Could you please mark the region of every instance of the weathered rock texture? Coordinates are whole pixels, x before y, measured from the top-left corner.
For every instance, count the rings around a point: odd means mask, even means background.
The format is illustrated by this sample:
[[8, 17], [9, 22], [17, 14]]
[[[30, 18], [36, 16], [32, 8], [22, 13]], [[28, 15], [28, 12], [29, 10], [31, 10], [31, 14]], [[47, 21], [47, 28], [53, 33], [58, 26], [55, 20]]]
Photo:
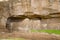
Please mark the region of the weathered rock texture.
[[[4, 26], [4, 28], [8, 17], [14, 15], [26, 15], [28, 13], [26, 12], [30, 12], [28, 14], [28, 16], [33, 14], [34, 16], [34, 14], [38, 15], [42, 16], [41, 15], [44, 16], [44, 17], [42, 17], [42, 20], [41, 20], [37, 18], [33, 18], [31, 19], [27, 18], [19, 22], [15, 22], [11, 23], [14, 25], [12, 25], [14, 29], [16, 27], [14, 26], [19, 27], [27, 27], [35, 29], [60, 29], [59, 25], [60, 27], [60, 16], [59, 14], [59, 18], [53, 18], [56, 17], [56, 15], [55, 15], [50, 16], [52, 15], [48, 16], [46, 15], [49, 15], [51, 13], [51, 14], [54, 13], [58, 13], [58, 11], [60, 15], [60, 3], [59, 5], [60, 1], [58, 0], [53, 0], [55, 1], [51, 0], [52, 1], [46, 0], [10, 0], [8, 1], [1, 1], [0, 4], [0, 24], [1, 26], [0, 27]], [[45, 18], [49, 18], [48, 19], [44, 19], [45, 16], [47, 17]], [[33, 15], [32, 17], [34, 17]], [[49, 17], [53, 17], [51, 18]]]

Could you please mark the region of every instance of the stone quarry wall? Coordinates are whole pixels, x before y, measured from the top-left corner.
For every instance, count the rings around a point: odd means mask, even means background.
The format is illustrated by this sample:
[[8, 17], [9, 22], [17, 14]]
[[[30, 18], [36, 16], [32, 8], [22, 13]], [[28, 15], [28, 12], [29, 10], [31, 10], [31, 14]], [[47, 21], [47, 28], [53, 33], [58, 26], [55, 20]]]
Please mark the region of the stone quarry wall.
[[[26, 11], [27, 12], [33, 12], [33, 14], [43, 15], [47, 15], [51, 13], [58, 12], [60, 11], [60, 3], [59, 5], [60, 2], [57, 0], [52, 1], [52, 0], [51, 1], [47, 0], [25, 0], [21, 1], [23, 0], [17, 0], [19, 1], [15, 0], [11, 1], [13, 0], [8, 1], [10, 2], [6, 1], [8, 2], [0, 2], [1, 6], [0, 4], [0, 30], [1, 28], [2, 27], [3, 28], [5, 28], [5, 24], [6, 24], [7, 18], [12, 15], [24, 15]], [[15, 28], [19, 29], [17, 28], [22, 27], [24, 28], [25, 27], [29, 27], [31, 29], [60, 29], [60, 18], [56, 18], [46, 19], [38, 20], [40, 19], [34, 19], [36, 18], [30, 19], [27, 18], [19, 22], [15, 22], [11, 23], [14, 25], [12, 25], [13, 29], [17, 29]], [[3, 27], [2, 26], [4, 26], [4, 27]]]
[[8, 10], [9, 12], [8, 7], [8, 6], [7, 2], [0, 2], [0, 21], [1, 25], [5, 25], [6, 21], [6, 19], [9, 15]]
[[[49, 19], [44, 19], [42, 20], [43, 28], [45, 27], [47, 29], [60, 29], [60, 18], [53, 18]], [[45, 26], [44, 27], [44, 25], [45, 25]]]
[[58, 18], [46, 19], [38, 20], [40, 19], [29, 19], [27, 18], [22, 21], [18, 22], [17, 21], [17, 25], [15, 21], [15, 25], [13, 22], [13, 27], [17, 27], [15, 28], [19, 30], [19, 28], [24, 28], [33, 29], [42, 30], [46, 29], [44, 30], [48, 29], [53, 30], [53, 29], [60, 30], [60, 18]]
[[[39, 1], [35, 0], [23, 0], [25, 1], [20, 0], [20, 1], [13, 4], [14, 5], [13, 8], [13, 15], [24, 15], [26, 11], [27, 12], [33, 12], [33, 14], [43, 15], [47, 15], [51, 13], [59, 12], [60, 10], [59, 11], [60, 7], [59, 9], [60, 4], [59, 6], [59, 1], [57, 0], [52, 1], [52, 0], [51, 1], [47, 0], [37, 0]], [[16, 25], [18, 25], [21, 27], [28, 27], [34, 29], [60, 29], [60, 26], [59, 28], [60, 25], [59, 26], [60, 23], [60, 18], [56, 18], [46, 19], [38, 20], [40, 19], [33, 19], [35, 18], [31, 19], [27, 19], [27, 17], [25, 20], [21, 21]], [[16, 27], [17, 27], [18, 26], [16, 26]]]

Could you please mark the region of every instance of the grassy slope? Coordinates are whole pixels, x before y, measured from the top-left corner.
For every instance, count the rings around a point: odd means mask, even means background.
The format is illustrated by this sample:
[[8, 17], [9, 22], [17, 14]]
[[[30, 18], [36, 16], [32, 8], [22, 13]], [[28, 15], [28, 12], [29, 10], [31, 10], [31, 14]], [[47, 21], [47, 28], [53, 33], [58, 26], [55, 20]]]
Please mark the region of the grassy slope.
[[50, 34], [54, 33], [55, 34], [60, 34], [60, 30], [31, 30], [31, 32], [45, 32]]

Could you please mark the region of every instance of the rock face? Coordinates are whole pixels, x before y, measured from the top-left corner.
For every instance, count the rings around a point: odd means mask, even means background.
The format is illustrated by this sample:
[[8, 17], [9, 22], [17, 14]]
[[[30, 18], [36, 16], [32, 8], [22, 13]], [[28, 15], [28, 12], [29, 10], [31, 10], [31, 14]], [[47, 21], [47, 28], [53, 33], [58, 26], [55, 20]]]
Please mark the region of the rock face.
[[5, 27], [8, 16], [9, 16], [8, 11], [9, 11], [8, 8], [8, 2], [0, 2], [0, 29], [2, 29], [1, 32], [4, 28], [5, 31]]
[[[60, 20], [59, 20], [60, 18], [51, 18], [51, 19], [44, 19], [42, 20], [43, 27], [44, 29], [46, 28], [46, 29], [56, 29], [56, 30], [59, 30], [60, 29]], [[44, 26], [44, 25], [46, 25]], [[45, 27], [45, 28], [44, 27]]]
[[[55, 0], [56, 1], [42, 0], [24, 0], [23, 1], [21, 0], [16, 1], [18, 0], [12, 0], [14, 1], [10, 0], [8, 1], [1, 1], [0, 4], [1, 4], [0, 7], [0, 25], [4, 27], [5, 29], [6, 22], [8, 17], [12, 16], [15, 15], [13, 16], [19, 15], [23, 15], [28, 16], [23, 20], [18, 22], [14, 22], [10, 23], [13, 25], [11, 25], [13, 28], [14, 30], [16, 26], [17, 30], [19, 27], [24, 27], [22, 28], [26, 27], [32, 29], [60, 29], [59, 25], [60, 27], [60, 14], [59, 10], [60, 12], [60, 8], [59, 1]], [[57, 14], [58, 12], [58, 15], [55, 15], [56, 13]], [[33, 15], [35, 16], [30, 16]], [[27, 13], [28, 11], [28, 15]], [[55, 14], [54, 14], [52, 13], [55, 13]], [[54, 15], [52, 15], [50, 14], [52, 14]], [[37, 16], [36, 17], [36, 15], [37, 15]], [[23, 16], [22, 17], [23, 19]], [[58, 17], [57, 18], [57, 16], [58, 16]], [[56, 17], [56, 18], [55, 19], [55, 17]], [[40, 19], [41, 18], [43, 19]]]

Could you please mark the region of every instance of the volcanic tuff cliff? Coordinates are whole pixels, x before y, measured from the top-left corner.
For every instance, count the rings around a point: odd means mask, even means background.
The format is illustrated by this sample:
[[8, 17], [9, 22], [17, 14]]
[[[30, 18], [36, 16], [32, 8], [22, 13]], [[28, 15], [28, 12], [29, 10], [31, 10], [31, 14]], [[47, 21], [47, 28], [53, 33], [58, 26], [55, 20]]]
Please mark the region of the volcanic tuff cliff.
[[[11, 23], [14, 24], [11, 26], [16, 27], [14, 26], [19, 27], [29, 27], [35, 29], [60, 29], [60, 7], [59, 9], [60, 5], [60, 1], [58, 0], [53, 0], [55, 1], [49, 0], [17, 0], [19, 1], [15, 0], [9, 0], [7, 1], [0, 1], [0, 25], [3, 26], [2, 29], [4, 27], [5, 29], [5, 25], [8, 17], [13, 15], [17, 16], [15, 15], [26, 15], [31, 17], [30, 15], [35, 15], [35, 16], [31, 16], [34, 17], [31, 19], [27, 18], [22, 21], [18, 22], [17, 21], [17, 25], [16, 22]], [[38, 15], [41, 17], [43, 18], [41, 20], [37, 18], [34, 18], [37, 14]], [[27, 13], [28, 11], [28, 15]], [[56, 14], [55, 15], [55, 13], [56, 13]], [[15, 24], [16, 24], [16, 25], [15, 26]]]

